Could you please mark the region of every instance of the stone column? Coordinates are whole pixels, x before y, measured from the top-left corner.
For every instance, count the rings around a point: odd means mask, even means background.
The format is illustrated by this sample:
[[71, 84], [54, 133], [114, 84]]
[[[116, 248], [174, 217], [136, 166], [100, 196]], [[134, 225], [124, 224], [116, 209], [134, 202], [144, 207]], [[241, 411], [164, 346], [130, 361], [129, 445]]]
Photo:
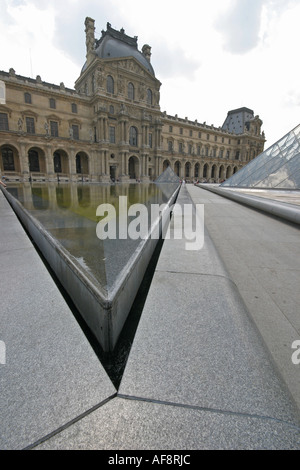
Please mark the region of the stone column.
[[109, 171], [108, 152], [108, 150], [107, 149], [103, 149], [102, 151], [101, 149], [101, 158], [102, 166], [101, 181], [104, 182], [109, 182], [110, 178]]
[[88, 157], [89, 176], [92, 182], [93, 181], [97, 181], [97, 179], [96, 174], [97, 176], [96, 165], [95, 152], [93, 151], [91, 151], [89, 156]]
[[45, 156], [46, 172], [48, 179], [52, 179], [54, 175], [53, 160], [53, 155], [51, 145], [47, 144], [49, 145], [46, 145]]
[[69, 150], [69, 168], [70, 180], [73, 181], [77, 181], [76, 166], [76, 151], [74, 147], [70, 147]]
[[20, 147], [19, 162], [20, 172], [22, 176], [23, 181], [28, 181], [30, 176], [29, 167], [28, 155], [26, 151], [26, 148], [24, 143], [21, 143]]

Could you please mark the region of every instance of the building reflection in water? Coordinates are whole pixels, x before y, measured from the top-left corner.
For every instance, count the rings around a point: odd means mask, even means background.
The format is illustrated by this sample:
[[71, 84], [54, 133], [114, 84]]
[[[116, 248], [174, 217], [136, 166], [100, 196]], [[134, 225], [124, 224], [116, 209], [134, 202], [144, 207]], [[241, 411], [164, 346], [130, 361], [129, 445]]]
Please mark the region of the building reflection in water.
[[96, 226], [100, 219], [96, 215], [97, 208], [100, 204], [107, 203], [112, 204], [116, 211], [116, 224], [118, 225], [119, 196], [127, 196], [128, 209], [132, 204], [140, 203], [148, 206], [149, 224], [151, 212], [150, 208], [151, 204], [162, 204], [167, 202], [178, 186], [177, 184], [169, 184], [157, 185], [153, 183], [128, 183], [112, 185], [89, 184], [85, 183], [81, 185], [69, 183], [17, 183], [9, 185], [7, 189], [62, 245], [81, 265], [95, 281], [99, 282], [105, 288], [110, 289], [131, 258], [141, 241], [128, 239], [124, 240], [100, 240], [96, 234]]

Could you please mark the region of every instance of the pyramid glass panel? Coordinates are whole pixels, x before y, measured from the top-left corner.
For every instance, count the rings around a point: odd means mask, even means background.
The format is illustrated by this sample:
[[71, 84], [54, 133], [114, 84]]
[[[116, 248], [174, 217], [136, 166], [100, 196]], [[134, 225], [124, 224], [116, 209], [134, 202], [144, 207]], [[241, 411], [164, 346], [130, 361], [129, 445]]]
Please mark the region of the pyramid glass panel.
[[244, 187], [294, 189], [300, 189], [300, 124], [287, 134], [266, 150], [259, 155], [253, 160], [227, 180], [220, 185], [223, 187]]

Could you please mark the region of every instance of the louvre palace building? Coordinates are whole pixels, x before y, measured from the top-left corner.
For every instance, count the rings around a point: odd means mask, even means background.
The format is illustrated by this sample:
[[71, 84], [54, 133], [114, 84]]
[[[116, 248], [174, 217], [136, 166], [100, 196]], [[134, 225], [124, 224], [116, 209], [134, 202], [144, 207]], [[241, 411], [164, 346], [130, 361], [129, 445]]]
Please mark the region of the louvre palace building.
[[87, 181], [91, 182], [132, 181], [154, 181], [169, 165], [180, 178], [192, 181], [220, 182], [228, 178], [263, 151], [265, 140], [261, 119], [252, 110], [245, 107], [229, 111], [223, 125], [219, 127], [168, 114], [160, 110], [160, 91], [161, 83], [156, 77], [151, 62], [151, 47], [146, 44], [139, 51], [136, 37], [127, 36], [124, 30], [117, 31], [108, 23], [100, 39], [95, 39], [95, 21], [87, 17], [85, 23], [86, 45], [86, 60], [73, 89], [43, 81], [39, 75], [35, 79], [18, 75], [12, 67], [9, 71], [0, 71], [0, 176], [9, 181]]

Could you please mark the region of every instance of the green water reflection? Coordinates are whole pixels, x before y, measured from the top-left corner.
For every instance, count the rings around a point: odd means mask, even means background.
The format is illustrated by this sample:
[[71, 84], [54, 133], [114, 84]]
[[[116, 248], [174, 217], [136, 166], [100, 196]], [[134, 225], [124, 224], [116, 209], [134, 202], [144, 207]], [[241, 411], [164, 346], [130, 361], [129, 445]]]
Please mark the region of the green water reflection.
[[90, 275], [104, 287], [108, 289], [112, 287], [120, 272], [127, 264], [142, 240], [109, 240], [100, 240], [96, 234], [96, 226], [100, 219], [96, 215], [97, 208], [100, 204], [107, 203], [111, 204], [115, 207], [118, 223], [119, 205], [119, 196], [127, 196], [128, 207], [136, 203], [142, 203], [150, 209], [151, 204], [161, 204], [168, 201], [178, 186], [177, 184], [165, 184], [157, 185], [153, 183], [137, 183], [109, 185], [92, 184], [52, 183], [12, 183], [7, 185], [7, 189], [47, 230], [53, 236], [59, 241]]

